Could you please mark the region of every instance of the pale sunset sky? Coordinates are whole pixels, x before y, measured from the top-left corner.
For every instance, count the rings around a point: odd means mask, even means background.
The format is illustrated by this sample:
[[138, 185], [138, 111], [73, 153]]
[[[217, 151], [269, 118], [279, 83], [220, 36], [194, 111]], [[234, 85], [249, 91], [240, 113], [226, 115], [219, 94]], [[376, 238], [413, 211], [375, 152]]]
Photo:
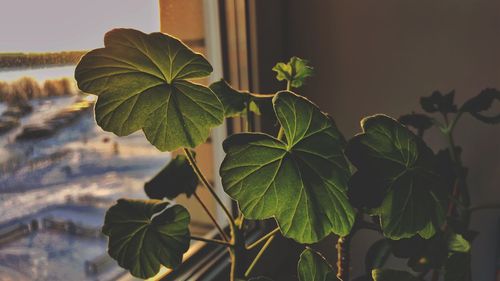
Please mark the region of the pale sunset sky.
[[138, 29], [145, 32], [159, 31], [160, 26], [158, 0], [0, 0], [0, 52], [35, 52], [94, 49], [103, 45], [103, 35], [112, 28], [121, 27], [128, 27]]

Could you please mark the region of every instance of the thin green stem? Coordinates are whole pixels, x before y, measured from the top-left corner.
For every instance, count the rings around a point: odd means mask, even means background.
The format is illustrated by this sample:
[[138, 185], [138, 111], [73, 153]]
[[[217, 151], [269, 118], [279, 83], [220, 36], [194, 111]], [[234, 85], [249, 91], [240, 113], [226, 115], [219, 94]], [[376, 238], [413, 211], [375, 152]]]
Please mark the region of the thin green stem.
[[291, 85], [291, 81], [287, 80], [287, 84], [286, 89], [287, 91], [291, 91], [292, 87]]
[[216, 201], [222, 209], [227, 217], [232, 227], [234, 227], [234, 219], [229, 211], [220, 198], [215, 192], [213, 188], [206, 178], [205, 178], [203, 174], [197, 165], [193, 155], [191, 151], [187, 148], [183, 148], [184, 152], [185, 153], [190, 164], [201, 182], [202, 182], [212, 195]]
[[278, 140], [282, 140], [284, 135], [284, 131], [283, 127], [280, 127], [279, 131], [278, 132], [277, 138]]
[[271, 235], [266, 242], [255, 257], [254, 259], [246, 271], [244, 275], [246, 277], [248, 277], [255, 266], [262, 256], [263, 254], [270, 245], [273, 240], [275, 237], [275, 235]]
[[211, 239], [200, 237], [194, 236], [189, 237], [193, 240], [195, 240], [210, 243], [216, 244], [223, 245], [227, 247], [233, 246], [229, 243], [229, 242], [216, 239]]
[[226, 234], [223, 230], [221, 226], [218, 224], [217, 220], [213, 216], [208, 208], [201, 199], [195, 191], [193, 194], [196, 199], [202, 207], [207, 215], [208, 215], [212, 222], [218, 230], [221, 236], [226, 242], [229, 241], [229, 240]]
[[276, 228], [262, 237], [258, 239], [258, 240], [247, 246], [246, 247], [247, 250], [250, 250], [257, 246], [266, 240], [271, 236], [275, 235], [280, 230], [279, 227], [276, 227]]
[[243, 129], [244, 132], [249, 132], [253, 131], [252, 113], [250, 109], [250, 102], [247, 102], [246, 105], [246, 112], [245, 121], [245, 125]]

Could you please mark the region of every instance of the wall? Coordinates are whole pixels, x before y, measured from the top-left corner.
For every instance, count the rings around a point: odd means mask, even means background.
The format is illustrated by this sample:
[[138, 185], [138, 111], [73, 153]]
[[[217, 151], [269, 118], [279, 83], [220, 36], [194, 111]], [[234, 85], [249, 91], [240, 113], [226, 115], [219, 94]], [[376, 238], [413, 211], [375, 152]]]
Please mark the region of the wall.
[[[283, 0], [277, 18], [284, 34], [273, 34], [285, 43], [283, 50], [288, 57], [294, 55], [309, 59], [316, 69], [316, 75], [302, 91], [326, 111], [332, 114], [341, 130], [349, 137], [359, 131], [359, 120], [364, 116], [382, 112], [397, 117], [402, 114], [418, 109], [419, 96], [429, 95], [436, 89], [445, 92], [456, 89], [456, 100], [460, 103], [486, 87], [500, 87], [500, 1], [486, 0], [467, 1], [451, 0], [436, 1], [432, 0], [409, 1], [393, 0], [338, 1], [328, 0]], [[457, 128], [457, 143], [464, 148], [464, 163], [470, 167], [470, 182], [473, 204], [487, 203], [500, 200], [500, 126], [494, 127], [480, 124], [467, 116]], [[500, 213], [493, 211], [482, 211], [473, 217], [472, 228], [482, 232], [474, 244], [474, 280], [493, 281], [496, 244], [499, 235], [497, 224]], [[435, 149], [442, 145], [442, 140], [432, 133], [428, 140]], [[362, 259], [358, 258], [353, 265], [355, 270], [362, 270]], [[273, 75], [268, 69], [261, 68], [261, 76]], [[354, 240], [366, 244], [373, 238]], [[277, 86], [268, 84], [261, 87], [271, 89]], [[259, 43], [261, 50], [266, 44], [265, 40]], [[359, 247], [354, 250], [359, 254], [364, 249]], [[268, 33], [263, 38], [271, 37]], [[265, 30], [265, 25], [259, 28]]]

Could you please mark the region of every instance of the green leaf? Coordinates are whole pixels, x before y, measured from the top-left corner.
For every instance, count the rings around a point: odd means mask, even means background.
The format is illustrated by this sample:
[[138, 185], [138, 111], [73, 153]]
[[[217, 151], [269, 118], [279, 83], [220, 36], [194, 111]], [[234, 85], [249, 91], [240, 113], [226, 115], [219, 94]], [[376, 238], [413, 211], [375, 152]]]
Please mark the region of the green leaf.
[[253, 96], [249, 92], [245, 91], [238, 91], [232, 88], [225, 80], [221, 79], [221, 80], [210, 85], [210, 89], [215, 93], [223, 104], [225, 117], [233, 117], [238, 116], [246, 112], [247, 104], [250, 103], [249, 107], [251, 111], [256, 114], [260, 115], [260, 111], [258, 106], [253, 99]]
[[339, 281], [334, 274], [332, 267], [321, 254], [307, 247], [301, 254], [298, 264], [298, 273], [300, 281]]
[[419, 255], [427, 245], [428, 241], [417, 235], [410, 238], [406, 238], [397, 240], [388, 240], [391, 246], [391, 250], [395, 257], [402, 258], [409, 258], [413, 256]]
[[437, 91], [433, 92], [431, 96], [427, 97], [422, 97], [420, 100], [421, 105], [424, 110], [429, 113], [440, 112], [443, 114], [453, 113], [457, 112], [457, 107], [454, 103], [454, 97], [455, 91], [453, 90], [447, 94], [443, 95], [441, 92]]
[[151, 180], [145, 183], [144, 189], [149, 198], [156, 199], [160, 199], [167, 198], [171, 200], [184, 193], [189, 197], [194, 193], [199, 182], [198, 177], [189, 163], [186, 156], [182, 155], [178, 155], [172, 160]]
[[435, 232], [434, 224], [442, 224], [442, 208], [431, 188], [439, 183], [439, 178], [435, 172], [434, 154], [428, 146], [418, 137], [397, 121], [385, 115], [375, 115], [362, 120], [362, 126], [363, 132], [350, 140], [346, 148], [346, 155], [362, 176], [364, 184], [363, 188], [369, 193], [373, 183], [377, 187], [377, 191], [387, 195], [375, 212], [381, 216], [381, 225], [385, 236], [392, 239], [398, 239], [410, 237], [420, 232], [427, 237]]
[[292, 57], [288, 63], [284, 63], [282, 62], [278, 63], [273, 67], [273, 71], [277, 72], [276, 78], [280, 81], [286, 80], [290, 82], [291, 87], [298, 88], [305, 84], [305, 79], [313, 75], [313, 68], [308, 65], [308, 61], [297, 57]]
[[461, 252], [466, 253], [470, 251], [471, 247], [470, 243], [461, 235], [456, 233], [453, 233], [449, 236], [448, 241], [448, 248], [450, 251], [457, 252]]
[[479, 120], [485, 123], [491, 124], [495, 124], [500, 123], [500, 113], [494, 116], [490, 116], [482, 114], [481, 112], [486, 111], [492, 107], [494, 100], [500, 101], [500, 91], [494, 89], [488, 88], [483, 90], [480, 94], [470, 99], [461, 107], [460, 111], [470, 113], [474, 117]]
[[365, 270], [368, 275], [375, 268], [379, 268], [384, 266], [391, 253], [391, 245], [387, 239], [381, 239], [371, 245], [366, 254], [365, 259]]
[[170, 268], [175, 268], [181, 264], [183, 254], [188, 250], [190, 241], [190, 234], [188, 226], [190, 221], [189, 213], [185, 208], [179, 205], [170, 206], [167, 202], [156, 200], [137, 200], [121, 199], [107, 211], [102, 232], [109, 237], [108, 252], [111, 257], [116, 260], [120, 266], [130, 271], [132, 275], [144, 279], [154, 276], [159, 270], [161, 265]]
[[347, 199], [346, 192], [347, 183], [350, 173], [348, 164], [342, 152], [344, 140], [332, 120], [307, 99], [289, 92], [279, 92], [273, 99], [274, 110], [286, 136], [286, 143], [266, 134], [254, 133], [236, 134], [225, 140], [223, 147], [227, 154], [221, 166], [220, 173], [225, 192], [238, 201], [241, 210], [247, 219], [264, 219], [274, 217], [277, 221], [283, 234], [302, 243], [312, 243], [320, 240], [332, 232], [342, 236], [349, 234], [354, 221], [355, 214]]
[[207, 87], [186, 80], [204, 77], [212, 73], [212, 67], [203, 56], [194, 52], [176, 38], [160, 33], [145, 34], [134, 29], [114, 29], [106, 34], [104, 40], [105, 48], [95, 49], [84, 55], [75, 70], [75, 77], [81, 90], [99, 96], [95, 109], [97, 123], [106, 131], [112, 132], [120, 136], [127, 135], [142, 129], [150, 142], [162, 151], [171, 151], [181, 147], [194, 147], [207, 139], [211, 128], [223, 123], [224, 114], [223, 106], [215, 94]]
[[374, 269], [372, 272], [372, 278], [376, 281], [419, 281], [419, 279], [411, 274], [411, 273], [404, 271], [388, 269]]
[[470, 253], [455, 253], [449, 256], [445, 264], [445, 268], [444, 281], [472, 281], [471, 274], [471, 257]]

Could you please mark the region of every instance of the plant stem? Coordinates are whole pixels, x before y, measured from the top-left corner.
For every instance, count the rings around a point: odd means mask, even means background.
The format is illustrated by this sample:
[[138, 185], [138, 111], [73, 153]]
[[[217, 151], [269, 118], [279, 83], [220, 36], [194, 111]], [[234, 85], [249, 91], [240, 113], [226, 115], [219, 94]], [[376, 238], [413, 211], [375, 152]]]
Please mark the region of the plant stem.
[[262, 237], [260, 238], [256, 241], [246, 247], [247, 250], [250, 250], [257, 246], [267, 239], [271, 236], [275, 235], [280, 229], [278, 228], [280, 227], [276, 227], [276, 228]]
[[234, 219], [229, 211], [220, 198], [215, 192], [213, 188], [206, 178], [204, 176], [197, 165], [195, 160], [194, 157], [189, 149], [185, 148], [183, 148], [184, 152], [186, 155], [190, 164], [201, 182], [202, 182], [212, 195], [216, 201], [220, 206], [223, 210], [227, 217], [232, 227], [234, 227]]
[[286, 89], [287, 91], [291, 91], [292, 87], [291, 85], [291, 81], [287, 80], [287, 84]]
[[243, 231], [240, 229], [232, 226], [231, 231], [232, 242], [233, 246], [229, 248], [230, 258], [231, 262], [230, 273], [230, 281], [235, 281], [239, 279], [244, 279], [244, 265], [246, 261], [244, 258], [247, 256], [247, 252], [245, 248]]
[[193, 240], [202, 241], [204, 242], [217, 244], [226, 246], [227, 247], [233, 246], [229, 243], [229, 242], [216, 239], [209, 239], [201, 237], [193, 236], [191, 236], [192, 241]]
[[246, 112], [245, 121], [245, 125], [243, 129], [244, 132], [252, 132], [253, 130], [252, 113], [250, 109], [250, 102], [247, 102], [246, 105]]
[[229, 241], [229, 240], [226, 234], [211, 213], [207, 207], [195, 191], [193, 194], [196, 199], [202, 207], [213, 223], [218, 230], [221, 236], [226, 242]]
[[284, 135], [284, 130], [282, 126], [280, 126], [280, 128], [278, 132], [277, 138], [278, 140], [282, 140], [282, 139]]
[[248, 277], [255, 266], [271, 243], [275, 237], [275, 234], [274, 234], [272, 235], [271, 235], [263, 246], [255, 257], [254, 259], [246, 271], [244, 276], [247, 277]]
[[349, 280], [350, 254], [350, 240], [351, 240], [349, 235], [343, 237], [339, 237], [337, 243], [336, 247], [337, 249], [337, 278], [342, 281], [347, 281]]

